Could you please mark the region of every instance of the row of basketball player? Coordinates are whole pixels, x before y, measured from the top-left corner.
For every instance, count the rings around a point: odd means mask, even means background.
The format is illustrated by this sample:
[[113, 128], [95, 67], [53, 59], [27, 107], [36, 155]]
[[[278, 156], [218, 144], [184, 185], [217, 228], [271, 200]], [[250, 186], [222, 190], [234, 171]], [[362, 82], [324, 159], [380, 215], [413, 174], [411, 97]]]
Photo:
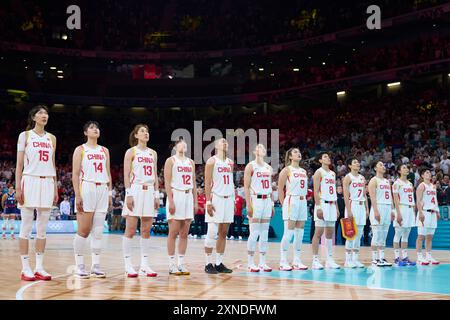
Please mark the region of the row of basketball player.
[[[18, 141], [16, 177], [16, 195], [22, 216], [19, 240], [22, 265], [21, 280], [51, 280], [51, 275], [42, 267], [46, 240], [46, 229], [52, 204], [57, 202], [55, 163], [56, 138], [44, 130], [49, 118], [48, 109], [40, 105], [30, 110], [28, 129], [20, 134]], [[439, 263], [431, 256], [431, 241], [437, 225], [438, 205], [429, 169], [420, 173], [424, 181], [417, 189], [418, 215], [415, 215], [414, 188], [406, 179], [409, 171], [407, 166], [401, 166], [399, 170], [401, 177], [395, 182], [392, 197], [390, 182], [383, 177], [385, 168], [381, 161], [375, 165], [376, 176], [369, 182], [369, 191], [372, 202], [370, 216], [373, 232], [372, 246], [373, 264], [380, 266], [390, 266], [383, 255], [389, 225], [393, 219], [396, 229], [394, 241], [395, 245], [396, 263], [400, 265], [415, 265], [409, 259], [406, 251], [409, 232], [413, 226], [418, 226], [417, 252], [419, 264]], [[83, 126], [86, 143], [77, 147], [73, 155], [73, 184], [76, 196], [76, 207], [78, 227], [73, 243], [76, 267], [74, 275], [81, 278], [106, 277], [100, 265], [103, 226], [108, 209], [112, 206], [112, 189], [109, 150], [97, 144], [100, 133], [98, 122], [90, 121]], [[149, 267], [150, 230], [159, 205], [157, 170], [157, 153], [148, 147], [149, 135], [148, 127], [140, 123], [130, 134], [130, 146], [124, 157], [124, 182], [126, 189], [126, 203], [122, 212], [126, 219], [126, 229], [123, 238], [123, 252], [126, 276], [130, 277], [145, 276], [152, 277], [158, 275]], [[208, 160], [205, 167], [205, 184], [208, 230], [205, 242], [205, 273], [232, 273], [223, 263], [227, 232], [234, 215], [233, 161], [227, 158], [228, 143], [224, 138], [215, 142], [215, 155]], [[175, 143], [175, 155], [167, 159], [164, 166], [169, 232], [167, 245], [169, 260], [169, 274], [180, 275], [189, 274], [184, 261], [189, 227], [197, 202], [195, 163], [186, 156], [186, 143], [181, 140]], [[272, 270], [266, 263], [269, 223], [274, 213], [272, 194], [272, 168], [263, 160], [267, 150], [260, 143], [254, 149], [255, 159], [245, 167], [244, 183], [250, 226], [248, 242], [248, 271], [255, 272]], [[306, 196], [308, 183], [306, 171], [299, 166], [301, 155], [299, 148], [291, 148], [286, 154], [286, 165], [279, 177], [279, 193], [285, 226], [281, 247], [280, 271], [308, 269], [301, 261], [301, 247], [307, 212]], [[324, 269], [318, 258], [319, 239], [325, 231], [327, 252], [326, 268], [340, 268], [333, 259], [333, 246], [332, 237], [337, 216], [335, 173], [329, 169], [331, 162], [329, 154], [321, 153], [317, 159], [321, 166], [314, 174], [315, 232], [312, 245], [313, 255], [312, 269]], [[350, 159], [348, 164], [351, 171], [343, 181], [347, 217], [353, 217], [359, 232], [355, 239], [346, 243], [345, 267], [363, 267], [358, 258], [361, 232], [369, 213], [364, 179], [359, 173], [360, 166], [357, 159]], [[131, 244], [140, 217], [141, 235], [140, 242], [141, 258], [139, 270], [134, 269], [131, 259]], [[37, 212], [36, 227], [36, 266], [33, 272], [30, 266], [28, 252], [29, 237], [35, 208]], [[92, 267], [88, 272], [85, 266], [84, 255], [89, 235], [91, 235]], [[294, 257], [292, 265], [288, 263], [287, 250], [294, 237]], [[259, 240], [259, 265], [255, 266], [254, 257]], [[422, 256], [421, 247], [426, 236], [426, 257]], [[179, 235], [177, 262], [175, 258], [176, 239]], [[212, 260], [213, 248], [216, 248], [215, 264]], [[399, 244], [403, 250], [400, 259]]]

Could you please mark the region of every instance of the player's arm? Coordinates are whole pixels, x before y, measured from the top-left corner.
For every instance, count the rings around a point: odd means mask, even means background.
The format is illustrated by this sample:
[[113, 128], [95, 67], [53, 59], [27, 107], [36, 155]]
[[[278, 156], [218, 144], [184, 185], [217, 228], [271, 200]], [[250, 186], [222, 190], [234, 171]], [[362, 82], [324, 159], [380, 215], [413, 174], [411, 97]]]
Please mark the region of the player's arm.
[[191, 159], [190, 159], [192, 167], [193, 173], [193, 192], [194, 210], [194, 215], [197, 210], [198, 208], [198, 198], [196, 181], [196, 177], [195, 162]]
[[23, 132], [19, 135], [17, 147], [17, 158], [15, 175], [15, 179], [16, 187], [15, 185], [16, 193], [16, 197], [19, 204], [23, 205], [24, 201], [21, 184], [23, 171], [24, 167], [24, 158], [25, 150], [26, 138], [26, 134], [27, 133]]
[[[133, 159], [133, 153], [132, 149], [128, 149], [125, 154], [124, 159], [123, 167], [124, 173], [124, 186], [126, 190], [130, 191], [131, 185], [130, 179], [131, 171], [131, 166]], [[126, 194], [126, 197], [131, 196], [133, 196], [130, 194]]]
[[173, 203], [173, 194], [171, 186], [172, 177], [173, 159], [174, 158], [170, 157], [165, 161], [164, 170], [164, 180], [165, 190], [167, 194], [167, 200], [169, 200], [170, 198], [170, 203]]
[[288, 174], [288, 170], [287, 168], [283, 168], [280, 173], [279, 176], [278, 182], [278, 186], [279, 200], [281, 204], [283, 204], [285, 196], [284, 190], [286, 183]]
[[[106, 148], [104, 148], [106, 156], [106, 163], [108, 179], [109, 179], [108, 188], [109, 192], [112, 192], [112, 180], [110, 168], [110, 154], [108, 149]], [[112, 194], [110, 194], [109, 196], [111, 199], [112, 195]]]
[[424, 184], [420, 184], [417, 189], [416, 191], [417, 207], [419, 216], [419, 220], [423, 222], [424, 220], [423, 206], [424, 206], [423, 202]]
[[393, 190], [392, 194], [393, 196], [393, 207], [395, 211], [396, 209], [397, 214], [400, 215], [400, 203], [399, 188], [399, 184], [395, 183], [393, 185], [392, 191]]
[[314, 173], [313, 178], [313, 185], [314, 195], [314, 199], [316, 206], [320, 206], [321, 202], [320, 201], [320, 196], [319, 192], [320, 192], [321, 174], [319, 170], [318, 170]]
[[343, 188], [343, 192], [345, 207], [347, 210], [348, 216], [350, 219], [353, 215], [352, 210], [351, 212], [350, 197], [350, 193], [349, 188], [351, 181], [350, 177], [348, 175], [344, 177], [342, 184]]
[[7, 194], [5, 194], [7, 193], [3, 194], [1, 201], [1, 207], [4, 208], [5, 208], [5, 203], [7, 198]]
[[205, 191], [206, 201], [209, 202], [211, 201], [211, 194], [212, 186], [213, 172], [215, 160], [212, 156], [207, 162], [205, 166]]
[[205, 166], [205, 186], [206, 206], [206, 212], [211, 216], [213, 216], [215, 210], [211, 202], [212, 197], [211, 193], [212, 187], [213, 174], [215, 159], [212, 157], [207, 160], [207, 162]]
[[380, 216], [379, 215], [377, 204], [376, 192], [377, 182], [375, 178], [372, 178], [370, 181], [368, 186], [369, 190], [369, 194], [371, 201], [372, 207], [376, 216]]
[[364, 186], [365, 184], [364, 191], [365, 204], [366, 210], [366, 217], [368, 217], [369, 213], [368, 201], [367, 192], [368, 186], [366, 186], [366, 180], [364, 177]]
[[[155, 174], [154, 189], [156, 193], [159, 193], [159, 181], [157, 173], [157, 152], [155, 150], [151, 149], [150, 149], [153, 155], [153, 157], [155, 161], [154, 166], [155, 170]], [[158, 204], [159, 202], [159, 197], [158, 199]]]
[[54, 202], [56, 205], [59, 199], [58, 188], [57, 179], [56, 160], [56, 146], [57, 148], [56, 138], [53, 134], [49, 134], [51, 141], [53, 145], [53, 150], [54, 150], [52, 158], [53, 166], [55, 168], [54, 187]]
[[253, 169], [251, 164], [250, 163], [246, 165], [244, 172], [244, 190], [246, 201], [248, 205], [248, 208], [252, 208], [252, 205], [250, 191], [251, 178]]
[[80, 212], [84, 211], [83, 210], [82, 205], [82, 200], [80, 190], [80, 181], [81, 161], [82, 161], [81, 157], [82, 151], [80, 146], [78, 146], [75, 150], [73, 154], [72, 167], [72, 184], [74, 189], [76, 200], [77, 211]]

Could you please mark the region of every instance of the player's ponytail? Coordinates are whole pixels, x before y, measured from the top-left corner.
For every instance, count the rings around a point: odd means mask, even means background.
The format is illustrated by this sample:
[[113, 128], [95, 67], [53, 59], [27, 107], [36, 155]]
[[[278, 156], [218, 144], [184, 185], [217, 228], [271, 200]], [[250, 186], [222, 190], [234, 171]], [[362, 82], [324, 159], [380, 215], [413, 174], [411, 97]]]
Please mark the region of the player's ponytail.
[[49, 111], [47, 106], [45, 105], [37, 105], [30, 110], [28, 115], [26, 131], [33, 129], [35, 126], [35, 122], [33, 119], [36, 114], [42, 109], [46, 111], [48, 113]]
[[138, 139], [134, 136], [137, 134], [141, 127], [145, 127], [148, 131], [149, 130], [148, 126], [144, 124], [137, 124], [134, 128], [132, 132], [130, 133], [129, 138], [129, 143], [130, 147], [133, 147], [137, 145], [138, 143]]

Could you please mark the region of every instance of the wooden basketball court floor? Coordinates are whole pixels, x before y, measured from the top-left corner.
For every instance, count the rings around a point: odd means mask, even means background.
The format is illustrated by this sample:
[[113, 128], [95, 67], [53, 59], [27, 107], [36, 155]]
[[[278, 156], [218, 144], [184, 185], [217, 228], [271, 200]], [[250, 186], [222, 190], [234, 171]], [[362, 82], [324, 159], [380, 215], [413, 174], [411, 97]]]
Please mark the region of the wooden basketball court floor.
[[[150, 262], [152, 267], [159, 275], [155, 278], [128, 278], [124, 277], [121, 243], [121, 234], [105, 234], [102, 264], [108, 276], [104, 279], [77, 279], [70, 275], [73, 267], [72, 234], [49, 234], [47, 241], [47, 250], [44, 264], [48, 272], [52, 273], [54, 279], [50, 281], [25, 282], [20, 280], [20, 259], [18, 253], [18, 240], [0, 240], [0, 299], [34, 299], [38, 300], [51, 299], [98, 299], [102, 300], [117, 299], [176, 299], [200, 299], [204, 300], [221, 299], [354, 299], [450, 299], [450, 251], [436, 250], [433, 255], [442, 262], [440, 266], [430, 266], [353, 269], [281, 272], [277, 270], [279, 255], [279, 243], [269, 243], [268, 262], [275, 270], [270, 273], [250, 273], [246, 271], [246, 241], [227, 241], [225, 264], [233, 269], [233, 274], [208, 275], [204, 273], [203, 239], [189, 239], [186, 263], [191, 272], [191, 276], [168, 276], [166, 237], [152, 237], [152, 254]], [[311, 265], [311, 245], [303, 245], [303, 263]], [[133, 260], [136, 267], [139, 262], [139, 236], [136, 236], [133, 251]], [[337, 246], [334, 255], [337, 262], [343, 266], [344, 246]], [[370, 252], [368, 247], [363, 247], [360, 259], [369, 266]], [[387, 249], [387, 258], [392, 261], [393, 255], [392, 249]], [[30, 254], [31, 262], [34, 268], [34, 254]], [[90, 255], [86, 259], [86, 264], [90, 266]], [[415, 258], [415, 254], [411, 249], [411, 256]]]

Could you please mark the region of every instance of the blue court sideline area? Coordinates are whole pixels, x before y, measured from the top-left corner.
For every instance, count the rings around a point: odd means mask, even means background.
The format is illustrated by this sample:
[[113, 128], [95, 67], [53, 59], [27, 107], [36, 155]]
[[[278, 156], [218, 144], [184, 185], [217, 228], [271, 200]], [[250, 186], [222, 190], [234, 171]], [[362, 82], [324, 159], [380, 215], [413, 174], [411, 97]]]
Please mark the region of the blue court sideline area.
[[434, 266], [396, 267], [372, 267], [361, 269], [318, 270], [294, 271], [282, 271], [274, 270], [271, 272], [257, 272], [259, 273], [246, 272], [238, 273], [241, 275], [259, 277], [268, 277], [280, 279], [289, 279], [329, 283], [336, 284], [360, 286], [373, 289], [397, 290], [450, 295], [450, 265], [445, 264]]

